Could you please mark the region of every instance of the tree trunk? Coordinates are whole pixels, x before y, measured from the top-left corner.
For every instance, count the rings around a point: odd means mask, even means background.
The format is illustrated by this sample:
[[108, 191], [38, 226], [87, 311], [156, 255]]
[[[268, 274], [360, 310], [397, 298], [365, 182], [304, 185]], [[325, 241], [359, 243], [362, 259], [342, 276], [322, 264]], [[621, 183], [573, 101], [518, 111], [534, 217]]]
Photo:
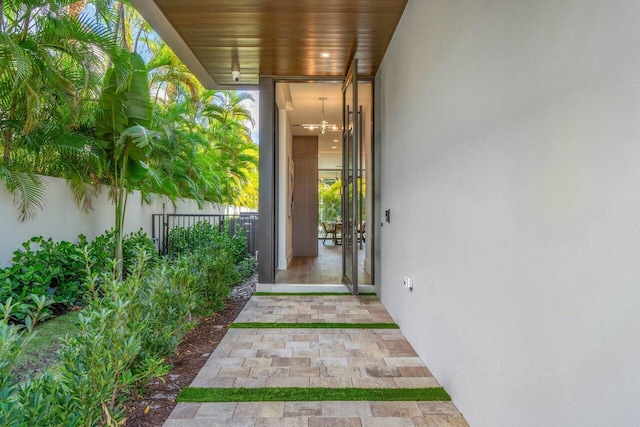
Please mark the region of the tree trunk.
[[124, 177], [126, 164], [119, 164], [120, 160], [116, 160], [114, 169], [115, 213], [114, 242], [115, 275], [118, 280], [122, 280], [123, 276], [123, 248], [122, 244], [123, 236], [124, 208]]
[[128, 193], [126, 178], [127, 165], [129, 160], [127, 155], [123, 155], [123, 158], [116, 162], [121, 163], [115, 167], [115, 189], [116, 193], [115, 202], [115, 225], [114, 236], [116, 277], [121, 281], [123, 278], [124, 263], [123, 252], [123, 243], [124, 227]]
[[4, 0], [0, 0], [0, 31], [4, 31]]
[[127, 38], [126, 25], [126, 14], [124, 4], [120, 2], [117, 9], [118, 13], [118, 17], [119, 27], [121, 28], [116, 29], [121, 32], [121, 45], [126, 51], [131, 51]]
[[30, 20], [32, 9], [28, 8], [26, 13], [25, 14], [25, 18], [24, 20], [22, 32], [20, 40], [23, 41], [27, 39], [30, 24]]
[[142, 34], [143, 30], [143, 26], [141, 26], [138, 31], [134, 41], [133, 50], [134, 53], [137, 53], [139, 40]]
[[13, 133], [12, 129], [8, 128], [4, 130], [4, 136], [5, 142], [4, 140], [3, 162], [8, 163], [10, 159], [10, 156], [12, 147], [13, 137]]
[[81, 0], [76, 2], [69, 5], [68, 8], [68, 14], [73, 17], [78, 17], [79, 15], [84, 9], [86, 5], [86, 0]]

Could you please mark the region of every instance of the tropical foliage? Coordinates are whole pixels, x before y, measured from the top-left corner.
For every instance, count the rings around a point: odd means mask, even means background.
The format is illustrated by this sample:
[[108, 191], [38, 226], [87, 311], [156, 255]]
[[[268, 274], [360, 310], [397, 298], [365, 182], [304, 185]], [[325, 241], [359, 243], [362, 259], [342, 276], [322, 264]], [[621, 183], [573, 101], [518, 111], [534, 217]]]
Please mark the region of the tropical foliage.
[[[148, 378], [165, 375], [169, 370], [167, 362], [175, 353], [183, 336], [194, 324], [195, 316], [208, 315], [223, 308], [233, 285], [255, 273], [255, 260], [247, 253], [245, 233], [229, 234], [229, 228], [201, 227], [181, 230], [183, 235], [196, 236], [200, 230], [207, 230], [207, 239], [172, 257], [159, 258], [152, 241], [141, 231], [125, 238], [126, 277], [122, 280], [111, 267], [115, 233], [109, 231], [89, 244], [82, 235], [77, 244], [33, 238], [15, 253], [14, 266], [0, 271], [0, 335], [0, 424], [6, 426], [121, 426], [125, 418], [125, 401], [141, 392]], [[60, 362], [53, 371], [24, 380], [14, 375], [26, 344], [33, 336], [35, 324], [73, 304], [84, 305], [78, 316], [78, 327], [64, 337], [58, 356]]]
[[[74, 306], [81, 306], [87, 302], [87, 298], [97, 285], [89, 286], [88, 268], [99, 277], [112, 272], [115, 241], [113, 229], [95, 238], [90, 245], [84, 235], [79, 235], [77, 243], [62, 241], [58, 242], [38, 236], [23, 243], [21, 248], [13, 253], [13, 265], [0, 269], [0, 310], [5, 321], [24, 324], [29, 329], [48, 317], [62, 313]], [[144, 231], [140, 231], [126, 235], [123, 240], [124, 254], [124, 271], [131, 271], [137, 250], [143, 250], [150, 254], [147, 261], [147, 265], [154, 266], [160, 261], [152, 241], [148, 237]]]
[[106, 166], [101, 178], [109, 184], [115, 207], [115, 264], [118, 277], [123, 277], [123, 256], [122, 239], [128, 194], [145, 179], [148, 173], [147, 159], [153, 148], [151, 141], [153, 133], [148, 130], [152, 123], [152, 108], [148, 86], [148, 74], [142, 57], [135, 52], [131, 56], [131, 77], [123, 89], [118, 86], [115, 66], [107, 70], [104, 86], [98, 104], [96, 116], [96, 135], [105, 154]]
[[[12, 265], [0, 269], [0, 318], [13, 324], [22, 324], [31, 330], [38, 322], [65, 312], [75, 306], [83, 306], [103, 283], [103, 278], [113, 274], [114, 252], [116, 241], [114, 230], [108, 230], [89, 243], [85, 236], [79, 235], [76, 243], [64, 241], [57, 242], [40, 236], [32, 238], [22, 244], [14, 253]], [[256, 271], [257, 262], [248, 252], [246, 232], [242, 226], [230, 227], [238, 223], [235, 218], [231, 218], [221, 227], [202, 222], [188, 228], [173, 228], [169, 234], [170, 258], [162, 260], [152, 241], [142, 229], [122, 236], [124, 280], [134, 271], [137, 256], [140, 251], [146, 252], [145, 264], [149, 269], [164, 264], [184, 263], [187, 258], [195, 269], [203, 272], [200, 278], [203, 293], [211, 292], [210, 288], [227, 287], [246, 280]]]
[[[318, 185], [318, 190], [320, 209], [319, 221], [328, 223], [337, 222], [341, 219], [342, 215], [341, 209], [342, 207], [342, 196], [341, 192], [342, 182], [341, 180], [337, 180], [330, 182], [325, 182], [321, 180]], [[362, 179], [358, 179], [358, 185], [362, 185], [358, 192], [359, 196], [363, 202], [362, 203], [363, 207], [366, 204], [364, 203], [366, 192], [366, 182]], [[350, 184], [349, 187], [349, 194], [351, 195], [353, 190]], [[361, 218], [365, 219], [364, 211]]]
[[[169, 370], [165, 360], [174, 354], [181, 339], [193, 325], [193, 315], [211, 313], [211, 309], [221, 309], [230, 291], [230, 286], [237, 277], [229, 267], [230, 253], [200, 250], [171, 259], [155, 260], [146, 250], [139, 250], [130, 268], [128, 277], [120, 281], [113, 272], [101, 274], [88, 268], [86, 284], [100, 283], [99, 287], [89, 287], [86, 291], [87, 304], [79, 315], [78, 333], [65, 336], [60, 353], [60, 363], [56, 374], [46, 373], [25, 383], [20, 383], [14, 375], [14, 369], [30, 335], [22, 332], [20, 327], [9, 323], [10, 316], [0, 321], [0, 426], [120, 426], [124, 424], [126, 413], [124, 405], [126, 399], [138, 393], [150, 377], [165, 375]], [[84, 251], [84, 259], [92, 265], [88, 251]]]
[[[3, 150], [0, 165], [0, 175], [10, 192], [14, 193], [21, 221], [30, 218], [45, 201], [40, 181], [33, 174], [71, 154], [83, 151], [87, 142], [79, 131], [86, 123], [89, 103], [100, 83], [100, 72], [107, 55], [114, 64], [121, 65], [120, 50], [111, 34], [91, 20], [67, 13], [64, 7], [68, 3], [50, 0], [3, 0], [0, 12], [0, 144]], [[120, 74], [121, 82], [128, 76]]]
[[83, 209], [90, 209], [92, 198], [103, 186], [109, 186], [117, 207], [126, 207], [126, 194], [132, 189], [140, 189], [147, 199], [152, 191], [166, 194], [173, 198], [188, 197], [198, 200], [256, 207], [257, 150], [250, 138], [251, 117], [246, 107], [249, 96], [243, 93], [207, 91], [126, 1], [103, 0], [85, 1], [59, 0], [1, 0], [0, 6], [0, 179], [14, 196], [19, 218], [24, 221], [35, 215], [45, 202], [45, 193], [38, 175], [52, 175], [68, 179], [77, 202]]
[[[14, 264], [0, 272], [0, 425], [118, 426], [124, 424], [124, 400], [139, 391], [149, 377], [167, 373], [166, 358], [174, 354], [181, 338], [193, 324], [192, 315], [203, 314], [222, 307], [232, 285], [255, 271], [255, 262], [243, 252], [247, 242], [218, 230], [209, 246], [161, 260], [151, 240], [142, 232], [125, 238], [122, 233], [128, 193], [136, 188], [148, 199], [154, 191], [176, 198], [190, 197], [200, 201], [256, 206], [257, 150], [250, 137], [251, 117], [244, 103], [252, 98], [244, 93], [206, 91], [125, 0], [0, 0], [0, 179], [14, 196], [20, 220], [28, 220], [44, 205], [46, 192], [39, 174], [67, 178], [79, 207], [90, 210], [93, 196], [105, 187], [114, 203], [116, 218], [115, 229], [89, 243], [81, 236], [78, 244], [33, 238], [14, 253]], [[36, 323], [76, 305], [82, 305], [78, 334], [66, 337], [60, 353], [61, 362], [57, 375], [46, 374], [21, 385], [13, 376], [16, 360]]]
[[321, 206], [320, 213], [320, 221], [328, 223], [338, 222], [341, 217], [341, 180], [337, 180], [332, 183], [319, 182], [319, 186], [318, 190], [320, 206]]

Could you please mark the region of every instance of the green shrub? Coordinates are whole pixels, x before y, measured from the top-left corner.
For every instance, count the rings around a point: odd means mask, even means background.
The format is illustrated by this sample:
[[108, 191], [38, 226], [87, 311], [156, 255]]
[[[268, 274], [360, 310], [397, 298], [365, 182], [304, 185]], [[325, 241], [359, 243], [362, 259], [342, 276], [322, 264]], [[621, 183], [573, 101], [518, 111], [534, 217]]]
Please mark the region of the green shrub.
[[20, 405], [14, 404], [15, 396], [19, 391], [19, 387], [13, 380], [11, 374], [17, 360], [20, 355], [20, 351], [23, 345], [24, 339], [18, 332], [17, 327], [8, 325], [5, 323], [0, 323], [0, 425], [7, 426], [11, 426], [18, 425], [22, 418], [22, 413]]
[[186, 287], [195, 295], [197, 303], [194, 309], [195, 313], [200, 314], [209, 313], [213, 310], [223, 309], [226, 298], [230, 295], [231, 287], [237, 280], [234, 265], [229, 255], [223, 253], [215, 256], [210, 252], [205, 250], [197, 250], [190, 254], [185, 254], [170, 261], [173, 267], [170, 280], [178, 286]]
[[[110, 277], [102, 280], [101, 292], [90, 292], [87, 297], [89, 302], [79, 317], [79, 332], [74, 337], [67, 336], [60, 351], [61, 363], [56, 376], [45, 375], [19, 387], [11, 377], [11, 371], [19, 354], [23, 341], [16, 328], [0, 321], [0, 425], [14, 426], [39, 425], [65, 426], [120, 425], [125, 415], [122, 403], [144, 384], [149, 377], [163, 375], [169, 371], [163, 359], [174, 354], [182, 337], [193, 326], [192, 313], [210, 313], [212, 309], [222, 308], [238, 273], [232, 256], [225, 252], [215, 255], [210, 251], [200, 250], [172, 259], [158, 260], [156, 255], [142, 250], [135, 257], [126, 279], [118, 281], [112, 271]], [[95, 289], [97, 273], [84, 269], [88, 277], [86, 289]], [[89, 250], [85, 248], [85, 255], [89, 260]]]
[[203, 221], [197, 223], [190, 227], [185, 228], [181, 227], [172, 228], [169, 232], [168, 237], [168, 251], [170, 255], [177, 256], [190, 253], [197, 249], [205, 247], [209, 248], [213, 248], [220, 232], [219, 227]]
[[236, 265], [236, 271], [238, 278], [238, 282], [243, 282], [249, 279], [257, 270], [258, 264], [256, 259], [250, 256], [248, 256], [245, 258]]
[[60, 305], [69, 305], [81, 298], [81, 285], [84, 279], [84, 262], [80, 248], [72, 243], [63, 241], [57, 243], [50, 239], [45, 239], [41, 237], [35, 237], [22, 244], [22, 250], [14, 251], [13, 263], [10, 267], [0, 270], [0, 281], [3, 285], [3, 292], [12, 295], [18, 300], [22, 301], [27, 299], [30, 294], [39, 295], [50, 295], [54, 303]]
[[20, 391], [11, 404], [11, 408], [20, 408], [20, 421], [12, 425], [19, 426], [85, 426], [91, 424], [83, 422], [83, 413], [78, 408], [80, 400], [66, 389], [63, 381], [46, 373], [40, 377], [21, 387]]
[[128, 277], [117, 288], [118, 294], [129, 303], [127, 310], [132, 319], [137, 323], [143, 325], [140, 331], [141, 341], [141, 358], [154, 357], [167, 357], [173, 355], [180, 341], [186, 332], [193, 326], [192, 313], [197, 303], [197, 294], [193, 286], [194, 282], [189, 286], [184, 286], [172, 279], [180, 267], [176, 267], [165, 261], [155, 267], [147, 267], [151, 258], [147, 252], [141, 251], [137, 260]]
[[229, 286], [248, 279], [257, 269], [257, 261], [247, 253], [247, 241], [245, 229], [239, 226], [234, 234], [231, 229], [231, 225], [238, 222], [233, 218], [220, 226], [215, 226], [207, 222], [199, 222], [189, 228], [174, 228], [169, 233], [169, 242], [170, 254], [176, 258], [186, 254], [193, 254], [203, 266], [208, 270], [211, 277], [206, 279], [209, 283], [209, 287], [222, 285]]
[[[81, 407], [75, 410], [83, 414], [81, 422], [108, 424], [109, 420], [121, 420], [124, 415], [121, 404], [136, 389], [142, 386], [149, 377], [165, 374], [169, 370], [163, 363], [164, 358], [174, 354], [181, 339], [193, 324], [191, 316], [201, 302], [201, 289], [212, 281], [201, 280], [217, 270], [219, 264], [206, 255], [188, 255], [175, 262], [161, 261], [153, 268], [149, 268], [150, 255], [142, 250], [127, 277], [123, 282], [112, 279], [103, 284], [103, 296], [92, 301], [81, 320], [81, 331], [79, 335], [67, 341], [62, 351], [63, 365], [61, 369], [61, 376], [69, 390], [73, 390], [73, 398], [84, 396]], [[207, 289], [206, 304], [219, 307], [228, 293], [229, 286], [218, 286]]]
[[123, 247], [124, 267], [127, 272], [133, 269], [138, 262], [138, 258], [140, 253], [144, 252], [146, 256], [145, 264], [147, 268], [152, 267], [158, 264], [160, 260], [160, 256], [153, 242], [149, 237], [144, 230], [140, 229], [138, 231], [129, 234], [125, 234], [123, 240]]
[[9, 267], [0, 270], [0, 300], [4, 305], [4, 317], [15, 322], [24, 322], [30, 330], [39, 321], [47, 318], [55, 312], [60, 312], [84, 299], [85, 295], [83, 284], [85, 278], [83, 257], [80, 248], [69, 242], [54, 242], [50, 239], [45, 239], [41, 237], [35, 237], [22, 244], [22, 250], [14, 251], [13, 264]]
[[231, 291], [231, 286], [237, 282], [238, 278], [232, 256], [224, 252], [213, 256], [203, 250], [195, 252], [193, 258], [202, 270], [203, 277], [202, 286], [203, 299], [206, 304], [204, 308], [214, 310], [219, 310], [224, 307], [224, 303]]
[[[14, 322], [27, 322], [30, 329], [39, 320], [43, 320], [55, 312], [61, 313], [73, 305], [83, 305], [92, 291], [86, 285], [88, 279], [86, 265], [88, 261], [91, 270], [100, 276], [107, 275], [113, 271], [114, 233], [110, 230], [97, 237], [89, 244], [85, 236], [80, 234], [77, 244], [64, 241], [58, 242], [40, 237], [35, 237], [22, 244], [22, 250], [15, 251], [11, 266], [0, 270], [0, 303], [5, 304], [4, 314], [10, 311], [9, 318]], [[148, 253], [147, 266], [157, 265], [160, 258], [153, 243], [142, 230], [123, 236], [125, 273], [131, 270], [135, 262], [136, 252], [141, 250]], [[87, 255], [84, 254], [84, 247], [88, 247]], [[6, 305], [10, 297], [11, 304]], [[95, 281], [96, 285], [101, 281]]]
[[90, 243], [86, 239], [82, 234], [80, 237], [79, 246], [87, 248], [88, 254], [88, 259], [85, 260], [92, 272], [99, 274], [105, 274], [113, 270], [114, 250], [114, 231], [111, 229], [98, 236]]
[[[54, 377], [47, 375], [19, 387], [12, 379], [10, 374], [22, 344], [22, 338], [15, 332], [17, 328], [0, 323], [0, 425], [16, 426], [29, 425], [118, 425], [124, 418], [123, 401], [148, 378], [165, 374], [169, 371], [162, 358], [175, 350], [179, 340], [190, 323], [188, 309], [195, 304], [195, 298], [189, 299], [182, 290], [163, 279], [165, 269], [156, 269], [144, 275], [149, 257], [143, 254], [128, 278], [121, 282], [112, 277], [102, 284], [102, 298], [94, 297], [79, 316], [79, 333], [72, 337], [67, 336], [60, 351], [61, 363], [59, 374]], [[187, 306], [186, 311], [181, 307], [184, 302]]]
[[[140, 357], [142, 346], [141, 333], [146, 325], [130, 311], [129, 301], [121, 283], [114, 280], [104, 284], [106, 293], [104, 297], [91, 303], [79, 317], [80, 323], [80, 331], [78, 335], [66, 339], [60, 352], [62, 364], [60, 368], [60, 377], [65, 389], [76, 403], [74, 408], [84, 425], [111, 425], [123, 418], [124, 414], [121, 404], [142, 382], [150, 377], [166, 374], [167, 369], [160, 357]], [[128, 286], [135, 286], [135, 281], [130, 281]]]
[[[96, 237], [88, 246], [89, 250], [90, 266], [92, 271], [99, 274], [108, 273], [113, 270], [114, 248], [114, 231], [111, 229], [106, 231], [101, 235]], [[123, 250], [124, 266], [123, 270], [126, 276], [127, 272], [132, 268], [135, 262], [136, 254], [139, 250], [143, 250], [149, 254], [149, 265], [155, 265], [160, 258], [153, 242], [144, 231], [141, 229], [136, 232], [124, 235], [123, 240]], [[81, 248], [86, 241], [81, 239], [79, 245]]]
[[[234, 263], [238, 263], [248, 256], [247, 249], [247, 245], [246, 230], [238, 224], [238, 219], [233, 217], [230, 221], [225, 223], [222, 231], [218, 234], [215, 246], [216, 251], [221, 252], [225, 252], [231, 255]], [[231, 223], [235, 223], [235, 230], [232, 231], [231, 227]]]
[[12, 372], [20, 355], [30, 336], [19, 333], [19, 327], [0, 322], [0, 426], [74, 426], [78, 425], [77, 417], [71, 409], [71, 400], [66, 391], [62, 390], [60, 383], [47, 375], [21, 387], [12, 376]]
[[[231, 255], [234, 262], [238, 263], [248, 256], [247, 251], [247, 245], [246, 230], [239, 225], [236, 218], [232, 218], [220, 225], [213, 225], [208, 222], [199, 222], [192, 226], [187, 228], [177, 227], [170, 230], [168, 237], [169, 255], [176, 256], [202, 249], [213, 251], [216, 254], [223, 253], [227, 253]], [[236, 225], [235, 229], [232, 229], [232, 224]]]

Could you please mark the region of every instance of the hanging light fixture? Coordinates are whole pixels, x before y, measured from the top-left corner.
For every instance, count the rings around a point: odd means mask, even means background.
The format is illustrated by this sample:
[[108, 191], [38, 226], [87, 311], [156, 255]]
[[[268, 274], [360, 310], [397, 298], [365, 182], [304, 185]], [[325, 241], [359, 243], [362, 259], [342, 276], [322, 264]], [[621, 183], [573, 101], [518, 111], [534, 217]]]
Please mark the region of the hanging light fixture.
[[325, 97], [321, 97], [318, 99], [322, 102], [321, 118], [321, 122], [317, 124], [300, 124], [306, 130], [312, 131], [316, 130], [320, 130], [320, 132], [323, 136], [327, 131], [342, 131], [342, 125], [332, 124], [325, 120], [324, 116], [325, 102], [328, 99]]

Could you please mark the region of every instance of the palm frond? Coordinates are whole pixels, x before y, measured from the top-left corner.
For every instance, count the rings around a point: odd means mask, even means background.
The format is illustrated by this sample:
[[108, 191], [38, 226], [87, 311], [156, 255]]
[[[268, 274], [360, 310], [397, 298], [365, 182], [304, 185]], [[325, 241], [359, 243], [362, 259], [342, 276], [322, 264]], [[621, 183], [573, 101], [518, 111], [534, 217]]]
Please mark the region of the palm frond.
[[45, 205], [46, 190], [42, 181], [38, 176], [29, 173], [16, 170], [5, 164], [0, 164], [0, 178], [4, 180], [7, 191], [13, 195], [13, 201], [17, 211], [18, 221], [24, 222], [36, 216], [38, 210], [42, 210]]
[[68, 179], [68, 183], [71, 188], [74, 200], [77, 206], [84, 212], [90, 212], [93, 208], [93, 202], [96, 196], [100, 194], [101, 190], [101, 186], [92, 185], [86, 182], [85, 181], [83, 176], [79, 174], [76, 174]]

